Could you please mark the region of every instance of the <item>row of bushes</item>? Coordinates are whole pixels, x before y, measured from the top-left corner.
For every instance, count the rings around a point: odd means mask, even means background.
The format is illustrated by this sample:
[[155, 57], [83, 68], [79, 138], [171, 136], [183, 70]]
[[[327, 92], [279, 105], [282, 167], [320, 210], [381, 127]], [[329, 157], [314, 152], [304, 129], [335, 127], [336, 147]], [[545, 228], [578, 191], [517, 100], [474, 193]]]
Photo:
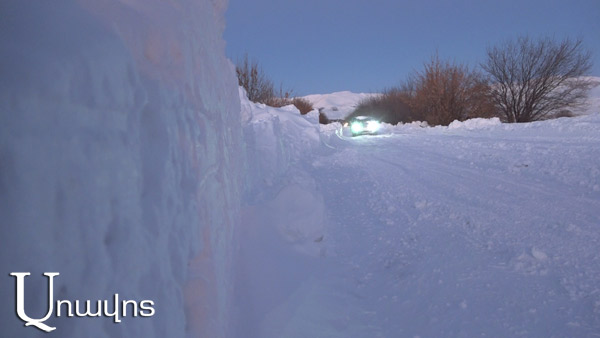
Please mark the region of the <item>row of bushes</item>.
[[297, 97], [293, 97], [291, 90], [284, 91], [281, 86], [278, 92], [275, 89], [274, 83], [270, 80], [256, 61], [249, 61], [247, 54], [243, 59], [237, 62], [236, 68], [236, 72], [238, 79], [238, 83], [246, 90], [249, 100], [253, 102], [262, 103], [274, 107], [281, 107], [289, 105], [294, 105], [303, 115], [313, 110], [312, 103], [304, 98]]
[[426, 121], [431, 125], [447, 125], [455, 120], [464, 120], [476, 117], [490, 117], [494, 115], [493, 102], [489, 94], [490, 88], [487, 82], [481, 73], [470, 69], [466, 66], [440, 60], [437, 54], [430, 62], [425, 64], [423, 70], [413, 74], [399, 87], [394, 87], [384, 90], [381, 95], [371, 97], [361, 102], [349, 117], [364, 115], [374, 116], [382, 121], [393, 124], [417, 121]]
[[[381, 121], [393, 124], [424, 121], [431, 125], [447, 125], [455, 120], [463, 121], [467, 119], [479, 117], [487, 118], [497, 116], [506, 122], [527, 122], [556, 117], [573, 115], [570, 110], [584, 104], [589, 89], [596, 84], [584, 76], [592, 67], [590, 52], [584, 49], [581, 40], [566, 39], [558, 41], [549, 38], [534, 40], [527, 37], [522, 37], [488, 49], [486, 61], [482, 63], [480, 69], [472, 69], [463, 64], [441, 60], [436, 54], [420, 71], [415, 71], [399, 86], [386, 89], [383, 93], [360, 102], [358, 106], [346, 119], [361, 115], [377, 116]], [[290, 91], [284, 91], [281, 87], [277, 93], [273, 84], [256, 61], [250, 62], [246, 54], [242, 60], [237, 62], [236, 71], [240, 87], [245, 87], [249, 100], [277, 107], [293, 104], [303, 115], [314, 109], [310, 101], [292, 96]], [[331, 122], [321, 113], [318, 119], [323, 123]]]
[[555, 117], [571, 115], [570, 109], [580, 106], [585, 100], [587, 92], [595, 84], [588, 78], [583, 77], [591, 68], [591, 54], [583, 48], [581, 40], [574, 41], [567, 39], [559, 42], [549, 39], [534, 40], [523, 37], [499, 46], [487, 49], [487, 61], [481, 64], [481, 70], [472, 69], [462, 64], [442, 60], [436, 55], [424, 65], [423, 70], [415, 72], [400, 86], [387, 89], [379, 96], [374, 96], [359, 103], [358, 107], [347, 118], [362, 115], [378, 117], [383, 121], [394, 124], [416, 121], [425, 121], [432, 125], [447, 125], [455, 120], [463, 121], [470, 118], [499, 116], [504, 122], [528, 122]]

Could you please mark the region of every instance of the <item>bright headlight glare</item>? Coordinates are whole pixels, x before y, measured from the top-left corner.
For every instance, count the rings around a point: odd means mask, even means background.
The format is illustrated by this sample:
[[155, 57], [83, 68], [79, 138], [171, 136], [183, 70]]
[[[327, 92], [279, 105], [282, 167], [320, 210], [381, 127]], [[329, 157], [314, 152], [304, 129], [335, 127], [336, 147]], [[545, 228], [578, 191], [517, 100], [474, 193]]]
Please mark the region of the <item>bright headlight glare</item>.
[[368, 121], [367, 124], [367, 130], [371, 132], [377, 131], [379, 129], [380, 125], [381, 124], [377, 121]]
[[354, 133], [358, 133], [362, 132], [364, 128], [363, 127], [362, 123], [358, 122], [353, 122], [351, 125], [351, 131]]

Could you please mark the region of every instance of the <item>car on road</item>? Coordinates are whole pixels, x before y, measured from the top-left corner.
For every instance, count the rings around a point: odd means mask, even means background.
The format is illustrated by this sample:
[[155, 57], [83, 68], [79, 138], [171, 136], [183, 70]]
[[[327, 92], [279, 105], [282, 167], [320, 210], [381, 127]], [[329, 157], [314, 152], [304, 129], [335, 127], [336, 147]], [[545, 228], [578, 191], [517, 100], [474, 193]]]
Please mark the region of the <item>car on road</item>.
[[378, 120], [372, 117], [368, 116], [356, 116], [348, 120], [345, 126], [349, 127], [353, 137], [354, 136], [368, 134], [376, 134], [379, 130], [382, 124]]

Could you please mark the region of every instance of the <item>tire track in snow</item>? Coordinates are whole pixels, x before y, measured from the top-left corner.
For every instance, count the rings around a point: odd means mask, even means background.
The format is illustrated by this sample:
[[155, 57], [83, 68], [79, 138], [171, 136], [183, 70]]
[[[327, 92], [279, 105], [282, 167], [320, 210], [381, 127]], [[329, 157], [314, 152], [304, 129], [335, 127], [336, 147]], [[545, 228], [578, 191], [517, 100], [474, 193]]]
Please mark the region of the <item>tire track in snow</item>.
[[[349, 236], [342, 255], [359, 257], [351, 248], [370, 248], [355, 266], [354, 275], [364, 279], [362, 297], [373, 301], [361, 304], [375, 314], [380, 325], [388, 334], [411, 327], [416, 334], [426, 327], [435, 327], [428, 333], [451, 332], [456, 328], [440, 325], [441, 318], [456, 322], [469, 321], [458, 312], [444, 308], [442, 303], [433, 301], [417, 290], [423, 290], [450, 299], [457, 308], [474, 316], [484, 326], [471, 328], [471, 334], [493, 331], [513, 335], [528, 329], [543, 335], [573, 332], [563, 321], [575, 310], [587, 324], [580, 332], [588, 332], [598, 324], [575, 303], [571, 309], [557, 306], [578, 301], [564, 291], [565, 284], [552, 275], [566, 274], [577, 261], [563, 259], [556, 263], [536, 246], [545, 245], [549, 248], [560, 246], [561, 236], [554, 231], [545, 234], [542, 222], [551, 215], [560, 220], [566, 203], [570, 212], [584, 222], [592, 222], [599, 203], [591, 199], [578, 197], [574, 194], [560, 195], [552, 189], [538, 184], [530, 184], [521, 177], [514, 183], [489, 171], [467, 168], [468, 163], [449, 156], [438, 157], [437, 153], [415, 146], [414, 140], [403, 138], [406, 142], [400, 151], [391, 147], [398, 147], [398, 142], [392, 138], [375, 138], [366, 142], [359, 140], [342, 152], [347, 159], [334, 158], [335, 172], [362, 171], [358, 185], [365, 187], [357, 195], [368, 208], [345, 208], [334, 202], [336, 208], [359, 217], [363, 213], [385, 218], [386, 209], [380, 206], [386, 199], [398, 195], [394, 201], [400, 205], [391, 214], [407, 222], [386, 228], [380, 220], [374, 220], [368, 227], [367, 236]], [[380, 267], [391, 250], [403, 250], [399, 247], [382, 245], [378, 239], [386, 237], [397, 241], [399, 228], [411, 234], [417, 242], [402, 249], [420, 251], [416, 261], [411, 262], [416, 269], [409, 270], [399, 284], [391, 282]], [[401, 325], [390, 323], [390, 315], [411, 314], [411, 310], [425, 317], [437, 316], [436, 323], [414, 320]], [[438, 286], [430, 281], [442, 276], [441, 281], [454, 281], [452, 286]], [[539, 308], [549, 296], [554, 300], [555, 306]], [[553, 318], [545, 327], [533, 318]], [[536, 215], [538, 202], [547, 215]], [[515, 224], [521, 221], [522, 229], [515, 233]], [[588, 287], [583, 293], [594, 294], [593, 287]], [[521, 308], [520, 301], [525, 301], [531, 308]], [[461, 295], [465, 298], [460, 302], [451, 295]], [[587, 277], [589, 282], [599, 279], [593, 275]], [[502, 327], [503, 323], [512, 323], [510, 327]], [[398, 306], [401, 298], [409, 299]], [[393, 154], [388, 159], [381, 154]], [[478, 317], [487, 312], [488, 318]], [[348, 227], [343, 227], [338, 231], [347, 231]], [[443, 328], [451, 331], [434, 331]], [[326, 187], [327, 179], [321, 182]]]

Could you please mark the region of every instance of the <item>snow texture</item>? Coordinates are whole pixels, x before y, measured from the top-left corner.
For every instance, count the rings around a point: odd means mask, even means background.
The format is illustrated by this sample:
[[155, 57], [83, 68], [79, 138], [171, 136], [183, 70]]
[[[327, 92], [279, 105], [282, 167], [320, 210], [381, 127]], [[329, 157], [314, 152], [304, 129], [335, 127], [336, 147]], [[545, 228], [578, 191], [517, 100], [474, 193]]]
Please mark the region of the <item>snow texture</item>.
[[259, 197], [268, 192], [270, 187], [303, 158], [309, 157], [313, 152], [319, 150], [321, 140], [318, 118], [318, 112], [314, 110], [302, 116], [296, 107], [292, 105], [279, 108], [275, 108], [249, 101], [244, 90], [240, 88], [239, 92], [242, 109], [242, 117], [244, 121], [244, 132], [246, 144], [247, 167], [245, 171], [245, 190], [252, 194], [258, 194]]
[[0, 209], [0, 263], [3, 273], [0, 298], [14, 300], [14, 279], [9, 272], [32, 272], [26, 283], [26, 312], [37, 319], [47, 310], [47, 282], [42, 272], [61, 272], [55, 281], [55, 298], [71, 300], [109, 300], [117, 292], [122, 299], [155, 301], [156, 315], [150, 318], [125, 318], [117, 325], [109, 318], [50, 318], [47, 323], [58, 328], [48, 334], [19, 321], [10, 300], [0, 310], [2, 337], [182, 337], [187, 336], [227, 337], [230, 324], [233, 238], [240, 211], [243, 142], [237, 86], [232, 65], [225, 57], [222, 37], [226, 0], [185, 0], [173, 2], [154, 0], [106, 1], [76, 1], [3, 1], [0, 7]]
[[600, 114], [523, 124], [500, 124], [498, 119], [476, 119], [433, 128], [421, 123], [393, 126], [385, 125], [379, 135], [349, 137], [340, 124], [321, 126], [319, 147], [298, 137], [311, 134], [315, 128], [290, 111], [255, 106], [245, 130], [255, 130], [254, 137], [272, 145], [283, 128], [276, 114], [296, 129], [278, 145], [278, 160], [261, 188], [245, 197], [235, 285], [236, 337], [465, 337], [482, 336], [505, 337], [592, 337], [600, 333], [600, 259], [597, 251], [600, 240]]

